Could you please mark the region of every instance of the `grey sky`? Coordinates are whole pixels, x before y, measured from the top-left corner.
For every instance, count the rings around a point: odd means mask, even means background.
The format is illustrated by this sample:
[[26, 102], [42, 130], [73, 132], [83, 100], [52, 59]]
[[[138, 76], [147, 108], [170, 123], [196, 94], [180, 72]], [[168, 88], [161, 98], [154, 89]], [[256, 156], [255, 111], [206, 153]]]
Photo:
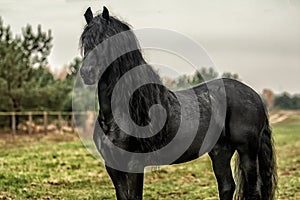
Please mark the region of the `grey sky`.
[[[54, 40], [54, 46], [50, 58], [50, 64], [53, 69], [58, 69], [69, 62], [79, 54], [78, 40], [85, 24], [82, 16], [87, 7], [91, 6], [94, 12], [101, 10], [103, 5], [107, 6], [112, 14], [117, 16], [130, 24], [135, 28], [141, 28], [150, 27], [171, 29], [182, 33], [192, 38], [201, 44], [208, 52], [218, 67], [220, 73], [227, 71], [238, 73], [243, 81], [258, 91], [264, 88], [270, 88], [277, 92], [288, 91], [292, 93], [300, 93], [300, 0], [257, 0], [237, 1], [229, 0], [225, 1], [217, 0], [191, 0], [187, 1], [171, 0], [154, 0], [150, 1], [144, 0], [101, 0], [53, 0], [49, 1], [43, 0], [0, 0], [0, 13], [5, 23], [11, 25], [14, 33], [20, 33], [21, 27], [28, 23], [33, 25], [42, 24], [43, 29], [52, 29]], [[151, 53], [147, 59], [151, 61]]]

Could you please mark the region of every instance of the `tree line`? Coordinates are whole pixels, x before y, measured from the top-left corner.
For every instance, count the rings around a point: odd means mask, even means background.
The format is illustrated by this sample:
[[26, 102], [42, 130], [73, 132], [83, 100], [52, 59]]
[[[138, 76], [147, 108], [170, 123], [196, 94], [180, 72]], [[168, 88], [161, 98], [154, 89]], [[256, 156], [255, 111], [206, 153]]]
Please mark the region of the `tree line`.
[[[65, 79], [56, 79], [51, 72], [48, 62], [48, 57], [51, 51], [53, 38], [50, 30], [44, 31], [40, 25], [34, 31], [31, 25], [24, 26], [20, 35], [13, 34], [9, 25], [5, 25], [0, 16], [0, 108], [0, 112], [13, 111], [72, 111], [72, 91], [77, 72], [80, 68], [81, 62], [81, 58], [75, 58], [68, 66], [68, 73]], [[163, 81], [168, 88], [175, 89], [181, 89], [189, 86], [198, 84], [206, 80], [217, 78], [220, 75], [212, 68], [203, 68], [191, 75], [183, 75], [175, 79], [164, 78]], [[300, 109], [300, 96], [292, 96], [285, 93], [275, 97], [275, 102], [274, 106], [283, 109]], [[240, 79], [238, 74], [228, 72], [221, 74], [221, 77]]]
[[[35, 32], [32, 27], [33, 26], [28, 25], [23, 28], [21, 35], [13, 35], [13, 34], [9, 25], [5, 26], [2, 19], [0, 17], [0, 103], [0, 111], [51, 111], [70, 111], [71, 94], [75, 75], [73, 72], [67, 76], [65, 80], [55, 79], [53, 74], [51, 73], [48, 61], [48, 57], [51, 51], [53, 38], [50, 30], [44, 32], [39, 24]], [[78, 67], [77, 59], [70, 64], [70, 68]]]
[[[186, 75], [186, 74], [180, 76], [174, 79], [169, 78], [165, 77], [163, 78], [163, 82], [168, 88], [176, 90], [179, 89], [189, 88], [190, 87], [201, 83], [207, 81], [218, 78], [219, 76], [218, 72], [213, 69], [215, 68], [201, 68], [201, 69], [197, 71], [190, 75]], [[221, 75], [221, 77], [226, 78], [230, 78], [238, 80], [240, 80], [239, 75], [235, 73], [225, 72]]]
[[286, 92], [283, 93], [275, 96], [274, 105], [274, 107], [279, 109], [296, 110], [300, 110], [300, 95], [292, 95]]

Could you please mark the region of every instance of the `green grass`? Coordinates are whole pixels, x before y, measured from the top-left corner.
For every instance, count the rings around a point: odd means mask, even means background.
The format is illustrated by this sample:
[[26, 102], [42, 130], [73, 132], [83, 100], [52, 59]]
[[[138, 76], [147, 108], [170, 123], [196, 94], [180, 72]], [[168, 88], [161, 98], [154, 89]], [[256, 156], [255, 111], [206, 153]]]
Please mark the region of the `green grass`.
[[[0, 134], [0, 199], [115, 199], [113, 186], [102, 164], [91, 156], [82, 144], [78, 138], [73, 135], [50, 134], [46, 135], [26, 135], [14, 136], [6, 134]], [[164, 167], [157, 171], [146, 173], [145, 177], [144, 198], [148, 200], [165, 199], [169, 200], [180, 199], [218, 199], [216, 184], [209, 157], [206, 155], [196, 160], [186, 164]], [[292, 116], [283, 122], [273, 126], [273, 130], [276, 146], [278, 165], [279, 185], [276, 199], [300, 199], [300, 116]]]
[[279, 187], [278, 190], [278, 199], [300, 199], [300, 115], [291, 116], [286, 120], [273, 126], [273, 130], [276, 147], [278, 170]]

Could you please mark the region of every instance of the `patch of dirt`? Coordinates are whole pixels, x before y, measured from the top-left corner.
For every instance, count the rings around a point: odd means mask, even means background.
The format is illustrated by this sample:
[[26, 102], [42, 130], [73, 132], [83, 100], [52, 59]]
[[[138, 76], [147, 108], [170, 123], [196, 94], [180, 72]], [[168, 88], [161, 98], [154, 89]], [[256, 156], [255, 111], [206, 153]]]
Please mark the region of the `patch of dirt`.
[[34, 133], [36, 134], [19, 133], [15, 134], [6, 132], [2, 133], [0, 131], [0, 148], [2, 147], [6, 147], [11, 145], [16, 146], [23, 146], [27, 144], [38, 143], [42, 141], [58, 142], [62, 142], [78, 140], [79, 137], [77, 133], [65, 133], [53, 132], [45, 134], [46, 133]]
[[278, 110], [280, 111], [276, 110], [278, 111], [271, 111], [269, 114], [269, 119], [271, 124], [274, 124], [282, 122], [290, 117], [290, 116], [295, 115], [300, 115], [300, 110]]

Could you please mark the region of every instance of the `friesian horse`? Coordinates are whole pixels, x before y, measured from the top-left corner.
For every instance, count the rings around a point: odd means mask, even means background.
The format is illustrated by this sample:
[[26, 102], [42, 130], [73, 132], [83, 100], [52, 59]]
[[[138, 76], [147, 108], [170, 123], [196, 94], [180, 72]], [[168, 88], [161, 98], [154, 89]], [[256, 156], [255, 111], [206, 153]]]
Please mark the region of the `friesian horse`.
[[[122, 170], [122, 165], [127, 165], [128, 169], [136, 165], [143, 169], [145, 168], [136, 157], [117, 157], [113, 149], [117, 147], [129, 153], [147, 153], [155, 152], [173, 141], [182, 121], [187, 119], [188, 124], [183, 131], [184, 135], [176, 141], [178, 148], [174, 148], [173, 151], [180, 150], [180, 142], [184, 142], [186, 138], [193, 138], [192, 142], [177, 159], [170, 163], [163, 161], [168, 160], [169, 155], [159, 155], [151, 157], [153, 165], [168, 164], [176, 164], [190, 161], [199, 157], [199, 153], [211, 120], [212, 112], [212, 100], [217, 105], [225, 103], [225, 118], [221, 121], [222, 129], [217, 141], [210, 149], [208, 153], [211, 159], [214, 172], [217, 180], [220, 200], [235, 199], [256, 199], [269, 200], [274, 199], [275, 188], [277, 184], [275, 155], [272, 137], [266, 109], [259, 95], [252, 89], [239, 81], [231, 79], [217, 79], [198, 85], [187, 90], [178, 91], [174, 92], [163, 86], [157, 73], [144, 59], [136, 37], [128, 24], [110, 15], [108, 10], [105, 6], [102, 13], [94, 17], [89, 7], [84, 15], [87, 23], [80, 38], [81, 48], [84, 56], [80, 74], [85, 84], [90, 85], [97, 83], [99, 107], [99, 113], [93, 138], [97, 149], [104, 159], [107, 171], [115, 187], [117, 200], [141, 200], [143, 195], [143, 171]], [[140, 127], [149, 125], [152, 121], [151, 107], [158, 104], [164, 108], [164, 112], [158, 113], [155, 118], [162, 116], [165, 120], [162, 128], [154, 135], [146, 136], [141, 133], [137, 135], [128, 134], [128, 130], [134, 131], [130, 124], [125, 132], [116, 121], [112, 105], [120, 105], [127, 97], [131, 120]], [[136, 88], [129, 98], [125, 90], [135, 81], [144, 80], [150, 77], [156, 79], [156, 83], [143, 84], [140, 88]], [[237, 150], [236, 170], [238, 175], [235, 182], [232, 174], [230, 162], [233, 155]], [[224, 99], [218, 97], [219, 86], [208, 88], [207, 84], [216, 85], [217, 81], [222, 81], [226, 94]], [[182, 115], [182, 105], [193, 115], [194, 110], [198, 110], [201, 114], [198, 119], [189, 118], [191, 115]], [[113, 98], [114, 87], [123, 79], [117, 98]], [[143, 66], [137, 75], [125, 76], [127, 72], [134, 70], [138, 66]], [[123, 32], [127, 32], [106, 45], [100, 45], [114, 36]], [[108, 57], [112, 57], [118, 51], [126, 52], [108, 62]], [[193, 92], [196, 96], [196, 100], [190, 100], [188, 90]], [[179, 101], [178, 97], [182, 97], [190, 103], [183, 105]], [[196, 135], [190, 136], [189, 130], [196, 127]], [[126, 50], [127, 46], [134, 46], [134, 50]], [[195, 121], [199, 121], [196, 125], [192, 125]], [[104, 68], [104, 64], [109, 66]]]

